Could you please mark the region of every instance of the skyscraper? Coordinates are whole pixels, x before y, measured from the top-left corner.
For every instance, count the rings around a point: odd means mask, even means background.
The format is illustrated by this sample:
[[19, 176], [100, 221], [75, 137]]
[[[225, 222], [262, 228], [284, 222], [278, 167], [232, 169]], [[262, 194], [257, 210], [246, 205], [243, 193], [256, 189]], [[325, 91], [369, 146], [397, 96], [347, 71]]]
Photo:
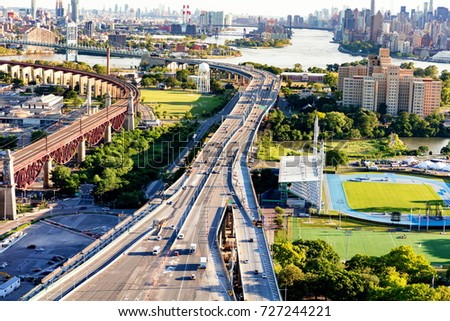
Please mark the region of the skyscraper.
[[71, 0], [71, 19], [73, 22], [78, 23], [79, 11], [79, 0]]
[[375, 15], [375, 0], [371, 0], [371, 15]]
[[36, 0], [31, 0], [31, 14], [33, 19], [36, 19]]
[[63, 5], [62, 0], [56, 0], [56, 8], [55, 10], [56, 18], [60, 18], [64, 16], [64, 9]]

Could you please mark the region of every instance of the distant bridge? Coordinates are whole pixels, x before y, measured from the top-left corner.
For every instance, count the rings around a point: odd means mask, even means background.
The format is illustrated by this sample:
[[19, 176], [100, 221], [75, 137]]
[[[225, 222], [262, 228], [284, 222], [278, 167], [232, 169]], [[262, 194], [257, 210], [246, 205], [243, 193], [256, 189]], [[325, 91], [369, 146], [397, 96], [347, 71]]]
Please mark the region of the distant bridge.
[[[62, 43], [43, 42], [33, 41], [15, 40], [17, 39], [0, 38], [0, 44], [10, 44], [26, 46], [36, 46], [43, 47], [54, 48], [58, 50], [74, 50], [79, 52], [77, 53], [82, 53], [89, 54], [93, 55], [106, 56], [107, 52], [107, 48], [103, 48], [99, 47], [78, 45], [74, 46], [69, 45]], [[140, 58], [146, 53], [148, 53], [148, 51], [144, 49], [128, 49], [110, 47], [110, 55], [117, 57]]]
[[286, 28], [295, 29], [300, 29], [317, 30], [333, 31], [336, 30], [332, 27], [318, 27], [300, 26], [285, 26]]

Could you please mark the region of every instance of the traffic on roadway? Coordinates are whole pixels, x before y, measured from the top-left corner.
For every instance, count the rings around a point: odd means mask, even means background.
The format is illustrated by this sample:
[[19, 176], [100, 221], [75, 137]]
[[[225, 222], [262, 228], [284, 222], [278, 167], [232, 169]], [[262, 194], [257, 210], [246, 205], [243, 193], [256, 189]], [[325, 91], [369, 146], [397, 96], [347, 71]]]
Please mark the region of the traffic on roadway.
[[[246, 67], [212, 63], [210, 67], [240, 73], [249, 78], [249, 84], [218, 117], [222, 120], [220, 127], [205, 145], [190, 168], [172, 187], [175, 191], [171, 197], [154, 208], [145, 207], [138, 212], [146, 212], [143, 218], [128, 227], [128, 231], [116, 239], [93, 258], [49, 286], [32, 299], [37, 300], [150, 300], [281, 300], [266, 239], [262, 229], [253, 225], [252, 221], [259, 218], [259, 211], [246, 165], [248, 154], [261, 120], [275, 103], [280, 87], [279, 79], [270, 73]], [[236, 254], [227, 265], [223, 261], [220, 247], [217, 241], [218, 230], [228, 203], [233, 205], [233, 216], [236, 226]], [[234, 296], [232, 274], [227, 267], [238, 265], [242, 281], [242, 292], [238, 297]]]

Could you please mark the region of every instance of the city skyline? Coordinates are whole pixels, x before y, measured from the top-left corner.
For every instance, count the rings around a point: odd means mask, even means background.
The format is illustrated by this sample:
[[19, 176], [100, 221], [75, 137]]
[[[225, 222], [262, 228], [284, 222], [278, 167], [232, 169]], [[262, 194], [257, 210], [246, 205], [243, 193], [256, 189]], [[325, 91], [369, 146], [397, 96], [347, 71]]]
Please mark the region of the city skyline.
[[[306, 16], [311, 13], [334, 7], [341, 9], [345, 7], [354, 8], [371, 8], [371, 0], [362, 1], [334, 0], [332, 6], [328, 0], [318, 0], [308, 3], [303, 2], [293, 3], [288, 0], [281, 0], [277, 2], [277, 6], [260, 5], [260, 1], [252, 0], [245, 2], [238, 0], [228, 0], [226, 6], [220, 2], [213, 2], [202, 0], [157, 0], [153, 1], [139, 0], [130, 1], [126, 0], [118, 0], [114, 1], [106, 0], [99, 0], [95, 2], [91, 2], [84, 0], [80, 0], [79, 5], [80, 9], [104, 9], [114, 8], [116, 4], [123, 9], [126, 4], [131, 8], [146, 8], [149, 10], [163, 6], [172, 10], [180, 11], [184, 5], [189, 5], [192, 13], [196, 10], [217, 11], [223, 11], [227, 13], [270, 16], [277, 17], [285, 17], [288, 15], [297, 15]], [[431, 1], [412, 0], [375, 0], [375, 10], [390, 10], [394, 13], [400, 12], [400, 6], [406, 6], [408, 11], [411, 9], [416, 9], [423, 10], [424, 2], [430, 2]], [[36, 0], [36, 8], [54, 9], [56, 4], [56, 0]], [[14, 7], [31, 7], [31, 0], [18, 0], [14, 3]], [[448, 6], [447, 0], [434, 0], [433, 5], [434, 9], [440, 6]], [[71, 1], [69, 0], [63, 0], [65, 9]], [[6, 7], [12, 6], [6, 3], [1, 6]]]

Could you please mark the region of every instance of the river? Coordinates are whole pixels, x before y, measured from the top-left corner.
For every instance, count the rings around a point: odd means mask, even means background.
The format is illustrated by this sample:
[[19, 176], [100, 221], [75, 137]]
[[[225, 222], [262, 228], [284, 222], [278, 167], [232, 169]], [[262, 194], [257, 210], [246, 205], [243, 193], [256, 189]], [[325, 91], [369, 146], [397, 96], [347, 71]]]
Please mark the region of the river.
[[[340, 64], [363, 59], [363, 57], [352, 56], [338, 51], [338, 44], [332, 42], [333, 33], [328, 31], [318, 30], [296, 29], [291, 40], [292, 45], [281, 48], [253, 49], [247, 48], [239, 48], [242, 54], [242, 57], [237, 57], [222, 59], [217, 59], [213, 61], [226, 62], [236, 64], [244, 62], [254, 62], [271, 65], [283, 68], [292, 68], [295, 64], [300, 63], [304, 69], [315, 66], [325, 68], [327, 64], [332, 64], [336, 63]], [[64, 54], [55, 54], [53, 55], [34, 55], [12, 56], [0, 57], [0, 59], [14, 59], [23, 60], [27, 59], [60, 61], [66, 59]], [[140, 64], [140, 58], [117, 58], [113, 57], [110, 64], [114, 68], [134, 68]], [[106, 57], [79, 55], [79, 60], [87, 63], [91, 65], [97, 64], [106, 65]], [[424, 68], [430, 65], [436, 65], [440, 71], [445, 69], [450, 70], [450, 64], [424, 62], [422, 61], [413, 61], [416, 67]], [[213, 37], [208, 37], [204, 42], [223, 44], [226, 39], [234, 39], [238, 36], [221, 36], [217, 39]], [[404, 62], [408, 62], [411, 60], [393, 59], [393, 63], [398, 65]], [[242, 33], [244, 28], [236, 28], [236, 33]], [[252, 29], [247, 28], [247, 33]], [[153, 36], [156, 38], [162, 38], [159, 36]]]
[[421, 138], [411, 137], [400, 137], [400, 138], [407, 147], [411, 150], [417, 150], [419, 146], [428, 146], [430, 151], [435, 155], [435, 154], [439, 154], [441, 149], [449, 143], [450, 139], [446, 138], [433, 137], [431, 138], [425, 138], [419, 137]]

